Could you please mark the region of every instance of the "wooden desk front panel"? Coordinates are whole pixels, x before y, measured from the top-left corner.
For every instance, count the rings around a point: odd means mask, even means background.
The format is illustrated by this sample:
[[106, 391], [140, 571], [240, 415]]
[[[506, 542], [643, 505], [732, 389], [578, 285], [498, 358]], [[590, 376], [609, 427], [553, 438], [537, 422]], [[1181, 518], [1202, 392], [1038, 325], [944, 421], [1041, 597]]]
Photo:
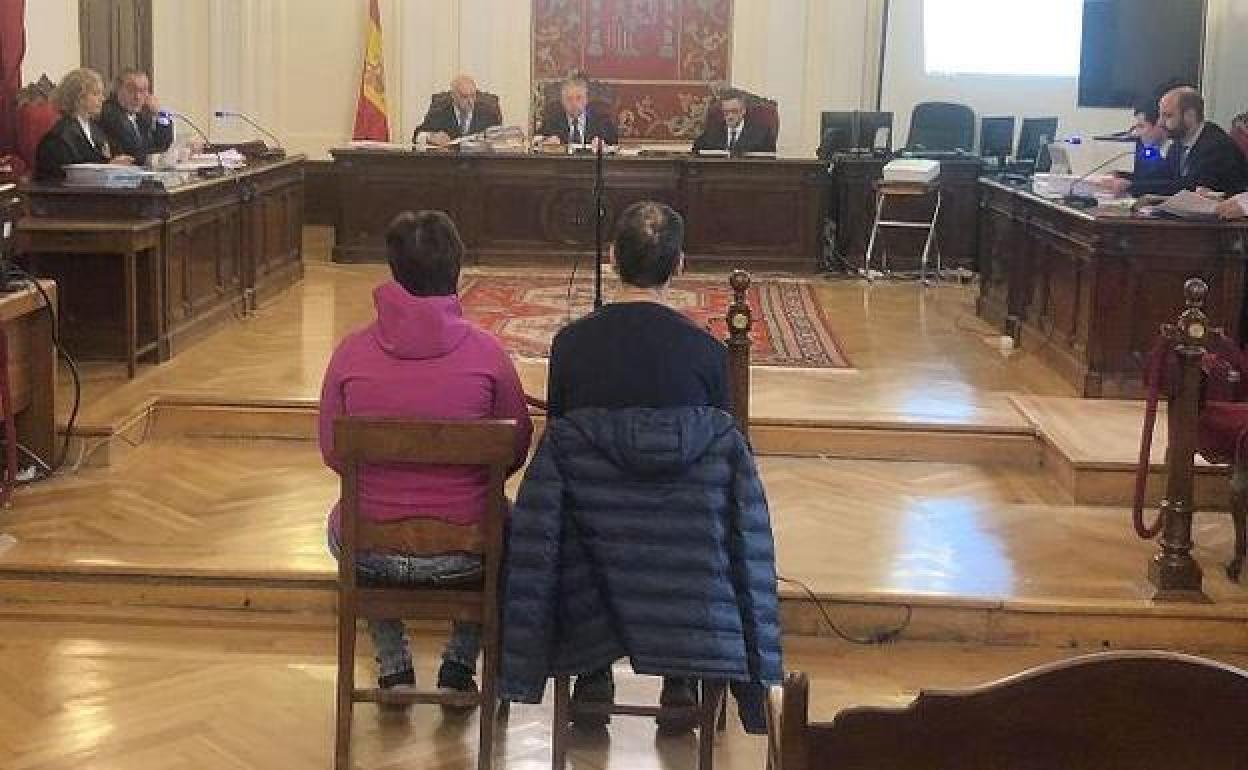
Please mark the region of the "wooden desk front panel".
[[685, 167], [684, 202], [688, 223], [686, 247], [690, 254], [703, 254], [765, 262], [774, 255], [821, 255], [822, 215], [828, 178], [821, 165], [750, 159], [727, 163], [707, 159], [691, 161]]
[[302, 249], [305, 197], [302, 174], [285, 173], [264, 176], [256, 181], [254, 193], [245, 202], [243, 208], [243, 223], [246, 233], [245, 240], [250, 246], [244, 250], [244, 285], [256, 290], [261, 299], [301, 279], [303, 275]]
[[[156, 187], [125, 190], [77, 189], [60, 186], [32, 185], [24, 189], [33, 217], [103, 221], [162, 220], [161, 247], [155, 256], [141, 258], [138, 298], [141, 342], [157, 338], [159, 360], [166, 360], [177, 347], [186, 346], [229, 319], [241, 305], [245, 290], [270, 293], [296, 281], [302, 276], [303, 157], [296, 157], [255, 166], [222, 178], [200, 180], [168, 191]], [[42, 262], [64, 278], [62, 305], [67, 339], [76, 339], [77, 351], [83, 358], [114, 358], [124, 342], [118, 312], [122, 286], [118, 259], [85, 253], [81, 258], [49, 257]], [[154, 302], [161, 306], [160, 329], [150, 329], [148, 307]], [[144, 277], [156, 273], [164, 279], [153, 284]], [[151, 257], [159, 261], [153, 271], [144, 266]]]
[[981, 242], [985, 267], [978, 307], [979, 315], [1018, 339], [1021, 345], [1055, 368], [1080, 395], [1088, 397], [1141, 397], [1145, 363], [1161, 324], [1174, 321], [1182, 307], [1184, 281], [1200, 276], [1211, 287], [1205, 309], [1213, 323], [1237, 335], [1244, 292], [1244, 263], [1248, 247], [1248, 225], [1200, 224], [1077, 211], [986, 179], [982, 184]]
[[[593, 156], [448, 155], [335, 150], [340, 199], [334, 260], [343, 262], [384, 261], [383, 232], [393, 217], [403, 210], [435, 209], [446, 211], [456, 222], [473, 259], [496, 262], [550, 258], [564, 263], [594, 253]], [[686, 251], [691, 259], [727, 259], [749, 264], [795, 264], [815, 268], [822, 253], [818, 237], [822, 223], [823, 165], [817, 161], [701, 160], [689, 158], [612, 158], [606, 161], [605, 236], [609, 239], [617, 217], [630, 203], [652, 199], [671, 204], [686, 216]]]

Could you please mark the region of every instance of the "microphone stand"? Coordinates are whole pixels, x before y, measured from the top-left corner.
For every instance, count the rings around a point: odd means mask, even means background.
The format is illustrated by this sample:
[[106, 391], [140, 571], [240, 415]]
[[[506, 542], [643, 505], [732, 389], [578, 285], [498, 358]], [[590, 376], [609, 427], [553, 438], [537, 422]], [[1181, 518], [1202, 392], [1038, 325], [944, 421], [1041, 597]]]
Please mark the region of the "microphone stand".
[[278, 137], [260, 125], [244, 113], [224, 110], [219, 110], [214, 112], [215, 117], [219, 119], [227, 117], [234, 117], [242, 120], [261, 133], [276, 143], [274, 146], [266, 149], [264, 155], [267, 157], [276, 159], [286, 157], [286, 152], [282, 143]]
[[1080, 194], [1077, 191], [1078, 186], [1097, 172], [1130, 155], [1136, 155], [1136, 149], [1116, 155], [1101, 163], [1082, 175], [1073, 182], [1067, 195], [1063, 197], [1063, 203], [1073, 208], [1088, 209], [1097, 207], [1100, 203], [1094, 195]]
[[594, 183], [595, 229], [595, 259], [594, 302], [593, 306], [595, 310], [601, 309], [603, 305], [603, 235], [605, 212], [603, 201], [605, 189], [604, 158], [604, 142], [599, 140], [596, 151]]
[[193, 130], [205, 143], [206, 147], [214, 147], [213, 152], [218, 162], [218, 166], [214, 173], [204, 175], [219, 176], [224, 176], [228, 173], [220, 152], [212, 143], [208, 136], [194, 123], [185, 115], [179, 112], [169, 111], [169, 114], [181, 120]]

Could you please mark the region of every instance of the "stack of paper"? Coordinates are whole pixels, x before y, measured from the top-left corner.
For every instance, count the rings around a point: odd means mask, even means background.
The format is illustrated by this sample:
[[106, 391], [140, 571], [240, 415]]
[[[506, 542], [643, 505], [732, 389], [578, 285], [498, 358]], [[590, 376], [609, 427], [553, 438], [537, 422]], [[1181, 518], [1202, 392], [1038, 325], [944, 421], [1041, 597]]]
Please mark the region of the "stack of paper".
[[64, 167], [67, 186], [126, 188], [138, 186], [142, 180], [143, 169], [132, 166], [106, 164], [84, 163], [82, 164], [71, 164]]
[[1160, 204], [1157, 209], [1162, 212], [1179, 218], [1193, 220], [1217, 220], [1217, 211], [1220, 201], [1189, 191], [1184, 190], [1172, 196]]

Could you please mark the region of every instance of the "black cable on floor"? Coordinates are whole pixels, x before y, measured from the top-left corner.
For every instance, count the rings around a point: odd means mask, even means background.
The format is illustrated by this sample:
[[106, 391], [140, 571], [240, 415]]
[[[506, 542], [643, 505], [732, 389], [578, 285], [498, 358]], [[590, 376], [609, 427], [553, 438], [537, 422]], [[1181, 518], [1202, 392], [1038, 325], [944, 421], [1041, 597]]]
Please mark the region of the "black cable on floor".
[[833, 621], [824, 604], [808, 585], [795, 579], [778, 576], [777, 581], [799, 587], [815, 605], [829, 629], [838, 637], [844, 641], [858, 645], [881, 645], [895, 641], [906, 631], [912, 621], [913, 613], [913, 607], [905, 604], [906, 616], [896, 628], [878, 631], [866, 637], [856, 637], [840, 629]]
[[80, 409], [82, 390], [81, 375], [76, 362], [64, 347], [60, 339], [58, 319], [49, 296], [37, 279], [18, 265], [10, 263], [11, 269], [33, 285], [42, 298], [51, 323], [53, 343], [60, 356], [64, 359], [70, 370], [74, 385], [74, 398], [61, 449], [51, 467], [51, 473], [56, 473], [63, 467], [67, 459], [73, 432]]

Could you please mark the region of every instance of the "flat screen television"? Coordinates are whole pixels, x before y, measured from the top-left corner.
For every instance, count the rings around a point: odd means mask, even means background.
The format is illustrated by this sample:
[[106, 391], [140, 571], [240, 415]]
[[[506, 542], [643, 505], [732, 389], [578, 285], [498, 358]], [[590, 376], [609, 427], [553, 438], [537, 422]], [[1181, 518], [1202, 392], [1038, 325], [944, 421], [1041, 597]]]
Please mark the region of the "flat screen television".
[[1078, 103], [1080, 107], [1130, 107], [1155, 101], [1161, 91], [1170, 86], [1184, 84], [1200, 87], [1206, 11], [1205, 0], [1084, 0]]

